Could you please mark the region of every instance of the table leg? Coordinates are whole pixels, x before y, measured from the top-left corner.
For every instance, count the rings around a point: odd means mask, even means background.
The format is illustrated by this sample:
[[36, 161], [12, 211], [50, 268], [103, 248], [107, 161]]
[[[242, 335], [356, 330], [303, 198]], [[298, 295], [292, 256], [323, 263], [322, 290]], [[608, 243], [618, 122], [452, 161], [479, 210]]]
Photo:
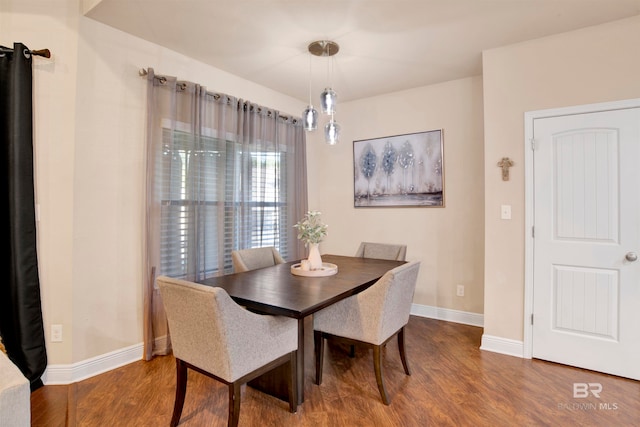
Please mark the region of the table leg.
[[[252, 387], [278, 398], [288, 403], [288, 391], [286, 381], [287, 375], [289, 375], [285, 365], [281, 365], [253, 380], [247, 383]], [[297, 380], [297, 403], [301, 405], [304, 401], [304, 335], [304, 318], [298, 320], [298, 341], [296, 382]]]
[[298, 339], [297, 362], [297, 380], [298, 404], [302, 404], [304, 401], [304, 374], [305, 370], [304, 345], [304, 318], [300, 318], [298, 321]]

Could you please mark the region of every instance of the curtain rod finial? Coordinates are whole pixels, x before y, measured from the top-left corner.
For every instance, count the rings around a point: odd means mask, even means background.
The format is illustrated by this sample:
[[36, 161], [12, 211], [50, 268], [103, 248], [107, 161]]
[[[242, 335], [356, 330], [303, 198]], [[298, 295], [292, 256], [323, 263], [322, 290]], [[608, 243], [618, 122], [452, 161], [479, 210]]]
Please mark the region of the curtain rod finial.
[[49, 49], [40, 49], [38, 50], [32, 50], [31, 53], [35, 55], [41, 56], [47, 58], [51, 58], [51, 54]]

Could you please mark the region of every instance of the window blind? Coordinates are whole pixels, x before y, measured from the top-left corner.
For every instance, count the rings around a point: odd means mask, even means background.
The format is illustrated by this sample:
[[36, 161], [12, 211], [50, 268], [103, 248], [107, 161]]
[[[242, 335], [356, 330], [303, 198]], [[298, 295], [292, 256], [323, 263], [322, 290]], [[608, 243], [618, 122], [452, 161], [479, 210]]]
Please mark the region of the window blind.
[[288, 233], [295, 232], [289, 225], [288, 210], [286, 149], [280, 150], [278, 144], [254, 144], [255, 148], [244, 153], [240, 143], [207, 136], [195, 136], [187, 131], [163, 129], [162, 167], [157, 169], [160, 175], [155, 181], [161, 185], [160, 254], [161, 272], [172, 277], [185, 277], [189, 271], [196, 271], [201, 278], [232, 272], [231, 251], [240, 248], [275, 246], [285, 259], [288, 255]]

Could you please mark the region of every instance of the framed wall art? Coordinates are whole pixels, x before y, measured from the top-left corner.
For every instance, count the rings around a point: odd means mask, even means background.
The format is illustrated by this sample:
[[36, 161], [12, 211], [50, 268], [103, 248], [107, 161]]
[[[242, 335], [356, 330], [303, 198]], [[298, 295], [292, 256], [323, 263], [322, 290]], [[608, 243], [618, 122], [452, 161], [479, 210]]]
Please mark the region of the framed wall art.
[[443, 138], [443, 129], [423, 132], [353, 141], [354, 165], [354, 207], [405, 207], [409, 206], [428, 207], [444, 207]]

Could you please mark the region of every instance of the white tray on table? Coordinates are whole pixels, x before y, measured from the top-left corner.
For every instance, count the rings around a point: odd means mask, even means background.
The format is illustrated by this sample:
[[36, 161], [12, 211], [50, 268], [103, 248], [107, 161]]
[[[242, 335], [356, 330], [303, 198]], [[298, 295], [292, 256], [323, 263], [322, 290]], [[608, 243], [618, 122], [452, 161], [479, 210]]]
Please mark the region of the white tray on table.
[[313, 270], [303, 270], [301, 267], [301, 263], [293, 264], [291, 267], [291, 273], [295, 275], [301, 276], [312, 277], [318, 277], [334, 275], [338, 272], [338, 266], [335, 264], [323, 262], [321, 268]]

